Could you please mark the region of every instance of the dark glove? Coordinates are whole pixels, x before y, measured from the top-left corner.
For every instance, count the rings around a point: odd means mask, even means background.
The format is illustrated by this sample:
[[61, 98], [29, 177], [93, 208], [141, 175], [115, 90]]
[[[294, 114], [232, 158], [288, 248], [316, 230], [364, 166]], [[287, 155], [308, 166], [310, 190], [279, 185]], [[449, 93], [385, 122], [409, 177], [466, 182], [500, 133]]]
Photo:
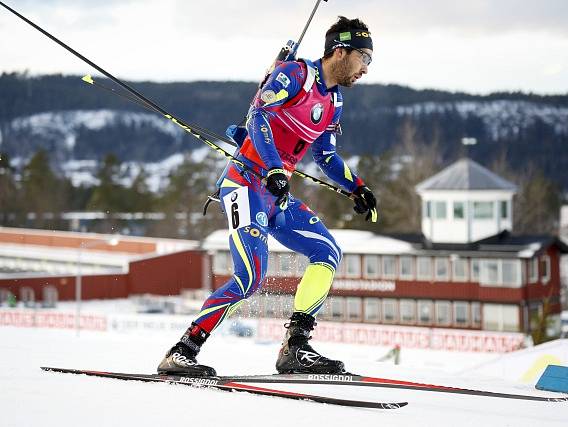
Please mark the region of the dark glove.
[[266, 187], [271, 194], [277, 197], [276, 204], [280, 205], [287, 200], [287, 195], [290, 189], [289, 182], [284, 170], [279, 168], [273, 168], [268, 171], [266, 178]]
[[363, 214], [367, 213], [365, 220], [368, 221], [377, 222], [378, 217], [377, 206], [377, 201], [374, 195], [370, 189], [366, 186], [360, 186], [353, 192], [355, 205], [354, 207], [354, 211], [359, 214]]

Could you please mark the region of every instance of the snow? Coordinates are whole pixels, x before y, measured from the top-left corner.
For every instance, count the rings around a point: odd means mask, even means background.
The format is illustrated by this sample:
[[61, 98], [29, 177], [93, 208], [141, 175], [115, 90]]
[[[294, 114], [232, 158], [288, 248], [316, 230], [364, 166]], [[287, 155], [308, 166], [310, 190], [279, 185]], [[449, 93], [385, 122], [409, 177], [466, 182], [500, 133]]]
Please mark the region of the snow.
[[12, 121], [11, 126], [13, 130], [29, 130], [32, 135], [40, 135], [46, 133], [60, 134], [65, 142], [68, 149], [73, 149], [77, 132], [83, 127], [92, 130], [99, 130], [114, 123], [121, 123], [127, 126], [139, 126], [143, 124], [149, 124], [165, 133], [170, 135], [179, 140], [184, 133], [182, 129], [170, 121], [164, 119], [156, 114], [148, 113], [129, 112], [120, 110], [101, 109], [97, 110], [79, 110], [44, 112], [16, 118]]
[[[0, 332], [0, 401], [1, 425], [6, 427], [36, 425], [61, 427], [123, 425], [141, 427], [162, 425], [253, 426], [294, 426], [323, 425], [327, 427], [343, 427], [350, 422], [361, 426], [536, 426], [566, 426], [568, 421], [568, 403], [550, 403], [381, 388], [340, 386], [282, 386], [303, 392], [380, 401], [409, 401], [408, 407], [391, 411], [346, 408], [260, 396], [162, 384], [149, 384], [43, 372], [38, 367], [47, 366], [143, 373], [152, 373], [165, 352], [179, 337], [179, 331], [131, 332], [81, 332], [79, 336], [72, 330], [1, 327]], [[315, 348], [326, 354], [343, 359], [350, 371], [380, 377], [511, 393], [556, 396], [560, 395], [536, 391], [534, 387], [470, 370], [483, 362], [486, 368], [495, 355], [474, 353], [447, 353], [438, 351], [402, 349], [402, 365], [376, 361], [389, 350], [381, 347], [343, 345], [328, 343], [313, 343]], [[274, 372], [274, 363], [279, 346], [277, 342], [257, 342], [252, 338], [239, 338], [226, 334], [226, 327], [214, 333], [200, 355], [200, 361], [215, 366], [219, 374], [268, 374]], [[84, 310], [93, 312], [126, 311], [131, 310], [125, 301], [84, 303]], [[72, 305], [60, 304], [63, 309]]]
[[517, 136], [521, 131], [530, 127], [538, 120], [554, 127], [556, 133], [563, 135], [568, 135], [568, 108], [564, 107], [547, 106], [527, 101], [493, 100], [495, 101], [469, 101], [447, 102], [428, 102], [396, 107], [395, 110], [398, 115], [440, 114], [455, 111], [463, 118], [470, 116], [476, 116], [480, 117], [488, 131], [494, 141], [511, 136]]

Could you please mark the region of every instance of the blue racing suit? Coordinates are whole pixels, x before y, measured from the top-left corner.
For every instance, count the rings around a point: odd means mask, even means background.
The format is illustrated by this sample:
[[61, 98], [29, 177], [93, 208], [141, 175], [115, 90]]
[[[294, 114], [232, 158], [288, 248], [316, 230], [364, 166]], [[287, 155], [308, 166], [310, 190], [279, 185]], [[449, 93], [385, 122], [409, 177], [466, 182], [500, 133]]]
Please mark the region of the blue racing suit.
[[321, 60], [313, 61], [286, 62], [276, 67], [255, 98], [247, 116], [247, 136], [237, 156], [248, 168], [230, 162], [218, 182], [222, 206], [228, 220], [230, 233], [229, 243], [234, 265], [234, 275], [206, 300], [194, 323], [210, 333], [247, 298], [259, 289], [266, 274], [268, 258], [268, 234], [290, 249], [309, 258], [309, 264], [299, 284], [294, 303], [294, 311], [306, 313], [315, 317], [327, 297], [334, 275], [342, 256], [341, 250], [321, 220], [306, 204], [290, 195], [285, 209], [275, 204], [276, 198], [265, 187], [258, 175], [265, 176], [269, 169], [282, 168], [289, 176], [310, 146], [314, 160], [327, 176], [350, 192], [364, 184], [336, 152], [336, 139], [343, 102], [338, 87], [328, 88], [323, 79]]

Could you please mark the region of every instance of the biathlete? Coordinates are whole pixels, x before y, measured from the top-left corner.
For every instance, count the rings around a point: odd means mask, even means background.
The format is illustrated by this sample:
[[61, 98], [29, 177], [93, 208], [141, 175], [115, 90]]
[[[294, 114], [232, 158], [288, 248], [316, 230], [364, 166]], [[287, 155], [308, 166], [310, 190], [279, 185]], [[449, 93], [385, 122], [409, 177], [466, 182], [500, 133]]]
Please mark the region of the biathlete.
[[343, 104], [339, 86], [352, 87], [367, 71], [372, 59], [373, 45], [368, 27], [360, 20], [340, 17], [326, 33], [323, 57], [315, 61], [303, 60], [284, 62], [277, 66], [257, 94], [247, 115], [246, 134], [237, 156], [246, 168], [230, 162], [218, 182], [223, 210], [227, 216], [230, 233], [229, 243], [234, 265], [234, 276], [205, 301], [199, 314], [177, 344], [172, 347], [158, 366], [158, 372], [202, 376], [215, 376], [215, 369], [197, 362], [196, 357], [207, 338], [242, 302], [260, 288], [267, 271], [268, 252], [267, 239], [268, 233], [286, 247], [307, 257], [310, 261], [295, 293], [293, 312], [275, 365], [278, 373], [344, 373], [344, 362], [324, 357], [312, 348], [308, 342], [318, 312], [324, 303], [342, 256], [341, 249], [317, 215], [306, 204], [290, 195], [289, 179], [297, 164], [311, 147], [313, 158], [326, 175], [355, 196], [355, 211], [373, 222], [377, 221], [377, 202], [372, 192], [336, 152], [336, 135], [341, 132], [339, 123]]

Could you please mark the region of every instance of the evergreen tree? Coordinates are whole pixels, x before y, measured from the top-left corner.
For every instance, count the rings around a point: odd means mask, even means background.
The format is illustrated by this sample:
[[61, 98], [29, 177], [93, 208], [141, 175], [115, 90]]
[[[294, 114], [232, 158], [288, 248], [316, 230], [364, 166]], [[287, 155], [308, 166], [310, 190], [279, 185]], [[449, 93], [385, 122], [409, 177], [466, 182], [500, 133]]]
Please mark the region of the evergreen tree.
[[13, 174], [13, 170], [8, 154], [0, 152], [0, 224], [5, 226], [10, 225], [15, 225], [16, 215], [18, 212], [18, 203], [17, 205], [18, 192]]
[[507, 150], [502, 150], [500, 154], [492, 164], [491, 169], [499, 175], [517, 185], [517, 193], [513, 200], [513, 231], [520, 234], [554, 234], [558, 232], [560, 210], [562, 202], [562, 193], [559, 186], [546, 177], [540, 169], [530, 162], [519, 172], [514, 171], [509, 165]]
[[[388, 233], [421, 233], [421, 201], [415, 189], [416, 185], [439, 170], [439, 151], [436, 141], [427, 144], [420, 141], [415, 124], [409, 119], [402, 123], [399, 133], [402, 145], [395, 150], [391, 150], [380, 157], [372, 156], [362, 157], [358, 166], [358, 172], [377, 196], [378, 204], [379, 221], [375, 224], [362, 221], [354, 216], [345, 224], [349, 228], [365, 229], [377, 232]], [[435, 139], [435, 132], [431, 138]]]
[[20, 204], [22, 211], [29, 214], [34, 214], [31, 223], [32, 226], [42, 228], [56, 225], [61, 212], [65, 208], [67, 197], [67, 184], [64, 179], [59, 179], [51, 169], [47, 152], [39, 149], [24, 168], [22, 174], [22, 188]]
[[541, 170], [532, 170], [519, 180], [520, 184], [519, 189], [514, 205], [513, 227], [516, 232], [529, 234], [534, 233], [554, 234], [558, 232], [559, 218], [561, 203], [561, 192], [558, 186], [545, 177]]
[[102, 164], [97, 174], [98, 184], [94, 189], [90, 198], [87, 204], [87, 210], [102, 211], [108, 213], [112, 213], [124, 211], [125, 203], [122, 188], [119, 183], [120, 163], [117, 157], [113, 154], [107, 154], [104, 159]]
[[154, 208], [154, 196], [150, 191], [147, 183], [148, 175], [142, 165], [134, 178], [130, 188], [124, 189], [126, 201], [125, 202], [126, 212], [151, 212]]
[[219, 158], [215, 152], [208, 152], [204, 159], [199, 162], [192, 160], [188, 154], [183, 163], [171, 174], [169, 183], [158, 203], [161, 211], [167, 213], [167, 219], [152, 228], [151, 233], [173, 237], [196, 239], [203, 238], [213, 231], [226, 226], [225, 219], [219, 208], [219, 204], [214, 203], [210, 206], [206, 217], [202, 217], [202, 209], [208, 195], [215, 191], [215, 185], [224, 164], [219, 162]]

